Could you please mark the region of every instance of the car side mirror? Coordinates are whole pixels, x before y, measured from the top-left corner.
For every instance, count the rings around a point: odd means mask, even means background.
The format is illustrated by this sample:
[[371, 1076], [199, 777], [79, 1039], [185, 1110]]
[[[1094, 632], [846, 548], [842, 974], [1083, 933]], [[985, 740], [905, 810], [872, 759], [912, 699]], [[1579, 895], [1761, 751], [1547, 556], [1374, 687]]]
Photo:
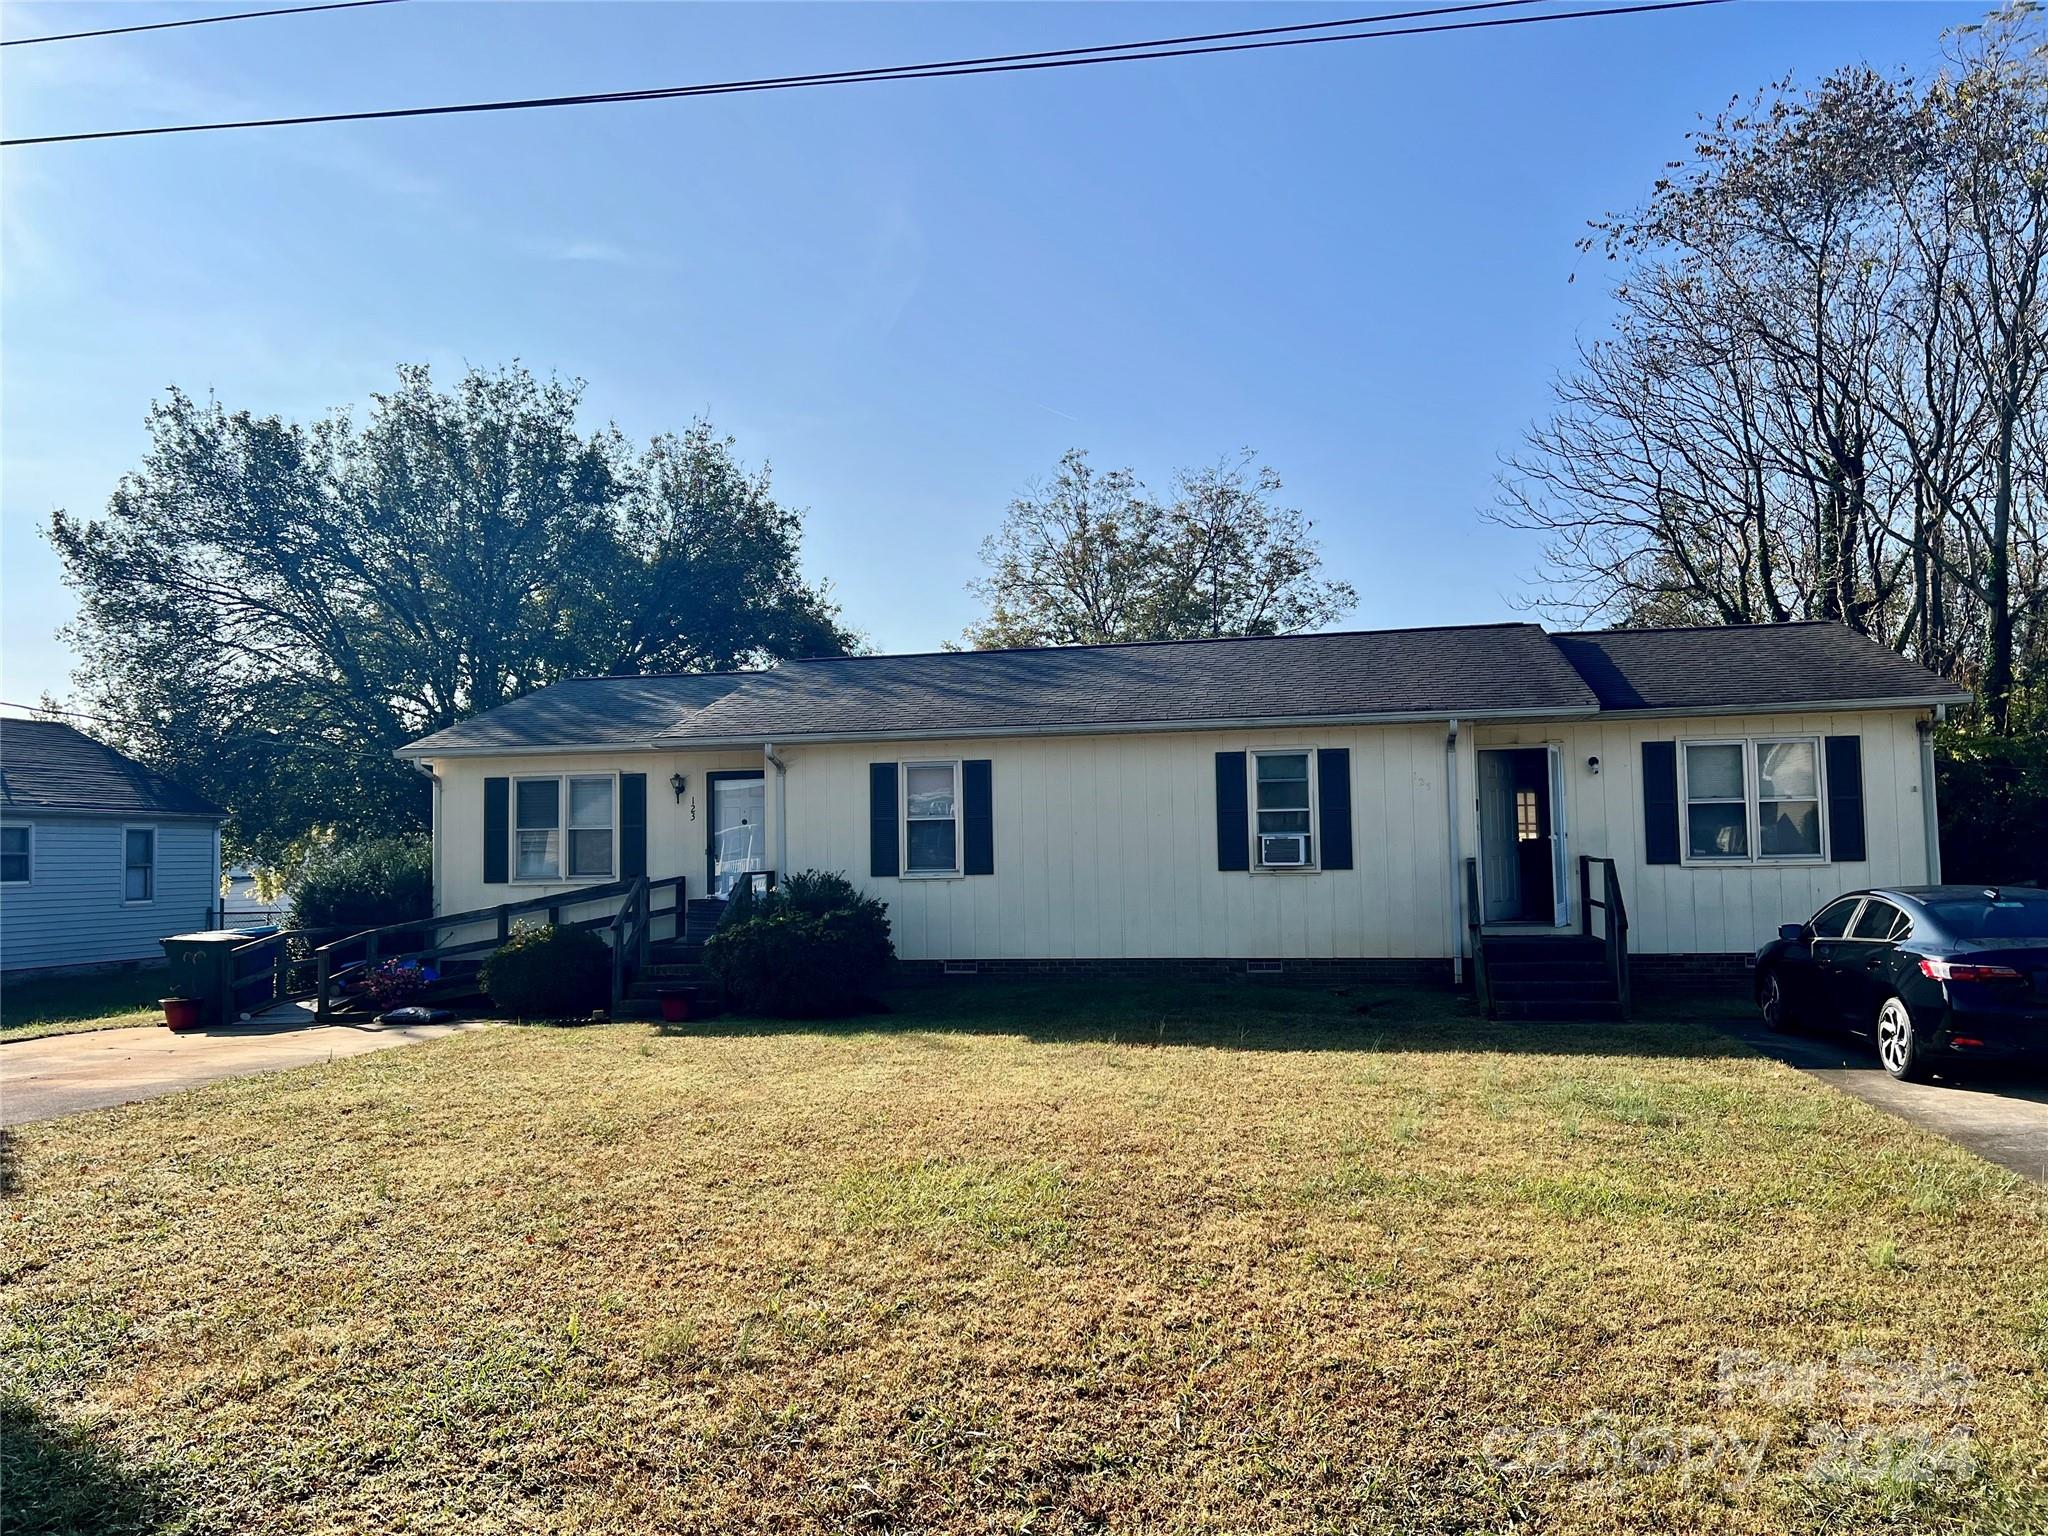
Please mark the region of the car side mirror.
[[1778, 931], [1779, 938], [1786, 941], [1797, 942], [1805, 940], [1809, 935], [1809, 929], [1804, 924], [1783, 924]]

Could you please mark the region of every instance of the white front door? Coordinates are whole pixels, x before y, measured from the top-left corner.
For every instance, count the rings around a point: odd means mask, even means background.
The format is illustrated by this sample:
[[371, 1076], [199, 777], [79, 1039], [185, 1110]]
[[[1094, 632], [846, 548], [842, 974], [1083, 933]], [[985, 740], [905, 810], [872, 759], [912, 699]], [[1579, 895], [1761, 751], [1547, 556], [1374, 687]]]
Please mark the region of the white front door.
[[1549, 744], [1548, 785], [1553, 896], [1553, 922], [1561, 928], [1570, 922], [1570, 859], [1568, 841], [1567, 800], [1562, 746]]
[[745, 874], [765, 868], [764, 779], [757, 777], [714, 780], [711, 839], [712, 883], [714, 896], [727, 897]]

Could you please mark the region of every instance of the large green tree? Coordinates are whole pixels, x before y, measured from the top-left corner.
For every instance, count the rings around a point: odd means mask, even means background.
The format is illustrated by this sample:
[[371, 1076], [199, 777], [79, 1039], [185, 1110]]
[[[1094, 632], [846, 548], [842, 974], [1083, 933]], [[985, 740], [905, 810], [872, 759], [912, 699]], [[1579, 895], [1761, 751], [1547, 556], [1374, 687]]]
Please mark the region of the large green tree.
[[1353, 608], [1357, 594], [1348, 584], [1324, 578], [1309, 519], [1279, 502], [1280, 478], [1249, 452], [1209, 467], [1176, 473], [1169, 496], [1154, 497], [1129, 468], [1098, 471], [1081, 449], [1066, 453], [1052, 479], [1013, 501], [1002, 525], [981, 547], [988, 574], [971, 588], [988, 603], [988, 616], [966, 631], [973, 648], [1086, 644], [1284, 633], [1314, 629]]
[[471, 371], [451, 389], [437, 389], [424, 367], [405, 367], [360, 423], [341, 410], [305, 426], [171, 393], [150, 411], [151, 448], [97, 520], [55, 513], [48, 532], [81, 605], [68, 636], [82, 658], [76, 681], [87, 705], [129, 749], [229, 807], [233, 854], [274, 865], [312, 837], [375, 835], [424, 825], [425, 781], [391, 755], [401, 743], [572, 675], [730, 669], [790, 655], [841, 653], [851, 641], [827, 595], [799, 572], [800, 514], [772, 497], [766, 471], [750, 471], [706, 422], [636, 448], [614, 429], [579, 427], [580, 385], [512, 368]]

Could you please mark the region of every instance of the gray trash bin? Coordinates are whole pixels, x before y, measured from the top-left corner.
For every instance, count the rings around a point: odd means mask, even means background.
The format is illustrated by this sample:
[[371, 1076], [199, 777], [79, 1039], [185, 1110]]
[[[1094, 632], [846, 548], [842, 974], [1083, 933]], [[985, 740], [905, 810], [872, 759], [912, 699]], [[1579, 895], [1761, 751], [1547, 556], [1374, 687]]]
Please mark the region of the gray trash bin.
[[239, 1017], [234, 995], [234, 950], [251, 941], [248, 934], [234, 930], [212, 930], [169, 936], [160, 941], [168, 961], [170, 976], [166, 995], [199, 999], [204, 1006], [206, 1021], [211, 1024], [226, 1024]]

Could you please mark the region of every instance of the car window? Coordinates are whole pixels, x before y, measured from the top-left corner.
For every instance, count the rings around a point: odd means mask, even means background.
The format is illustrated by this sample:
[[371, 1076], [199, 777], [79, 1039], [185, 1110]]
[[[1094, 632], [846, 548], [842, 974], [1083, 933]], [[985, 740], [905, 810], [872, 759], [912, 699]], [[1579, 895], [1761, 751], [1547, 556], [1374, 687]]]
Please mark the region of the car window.
[[1982, 897], [1931, 903], [1930, 910], [1937, 922], [1957, 939], [2000, 938], [2048, 938], [2048, 901], [2023, 899]]
[[1849, 897], [1832, 904], [1814, 918], [1811, 925], [1817, 938], [1839, 938], [1844, 936], [1862, 898], [1858, 897]]
[[1909, 925], [1904, 913], [1890, 904], [1876, 899], [1869, 899], [1850, 930], [1849, 937], [1858, 940], [1881, 941], [1895, 940], [1903, 937]]

